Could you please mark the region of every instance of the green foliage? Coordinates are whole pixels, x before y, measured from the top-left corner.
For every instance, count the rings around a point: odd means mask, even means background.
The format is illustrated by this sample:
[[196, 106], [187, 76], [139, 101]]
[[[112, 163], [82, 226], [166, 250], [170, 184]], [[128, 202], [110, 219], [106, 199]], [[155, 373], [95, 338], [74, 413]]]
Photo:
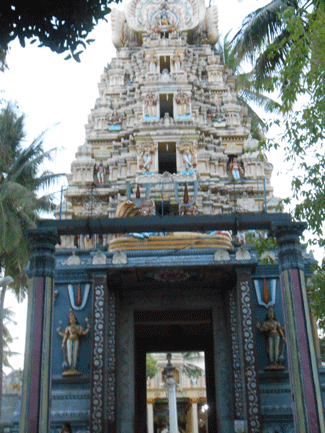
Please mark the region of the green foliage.
[[[293, 0], [273, 0], [268, 4], [247, 16], [235, 38], [235, 51], [240, 59], [250, 59], [258, 90], [278, 91], [282, 102], [284, 131], [280, 140], [268, 142], [269, 147], [283, 146], [285, 153], [285, 162], [292, 175], [292, 198], [284, 200], [293, 208], [293, 215], [296, 220], [305, 220], [312, 235], [309, 243], [323, 247], [325, 243], [324, 230], [325, 206], [325, 157], [323, 148], [325, 136], [325, 17], [324, 0], [304, 2]], [[325, 261], [320, 265], [316, 266], [309, 295], [312, 308], [321, 328], [325, 331]], [[265, 75], [271, 77], [266, 87]]]
[[224, 38], [219, 40], [215, 47], [217, 52], [223, 61], [232, 71], [236, 78], [236, 90], [238, 98], [242, 105], [247, 109], [248, 115], [251, 119], [251, 133], [253, 138], [258, 140], [261, 144], [265, 144], [265, 134], [267, 131], [267, 125], [263, 119], [258, 115], [254, 107], [262, 108], [266, 112], [279, 114], [282, 110], [281, 105], [258, 90], [255, 82], [255, 78], [253, 72], [245, 72], [242, 66], [242, 59], [237, 54], [229, 38], [229, 33], [227, 33]]
[[324, 259], [322, 265], [315, 265], [314, 273], [312, 279], [312, 284], [308, 291], [308, 295], [310, 300], [310, 304], [313, 311], [315, 317], [318, 322], [319, 328], [325, 331], [325, 295], [324, 297], [325, 291], [325, 261]]
[[49, 211], [52, 207], [53, 197], [43, 193], [43, 189], [50, 185], [61, 176], [46, 170], [41, 172], [42, 165], [53, 158], [53, 151], [43, 151], [43, 134], [34, 140], [30, 145], [24, 148], [21, 143], [25, 136], [24, 129], [24, 117], [18, 113], [17, 108], [10, 104], [0, 111], [0, 154], [8, 156], [1, 161], [0, 174], [0, 270], [4, 269], [6, 274], [12, 276], [15, 281], [14, 287], [18, 298], [24, 295], [26, 284], [26, 275], [25, 270], [29, 257], [29, 245], [25, 235], [27, 229], [34, 228], [39, 211]]
[[[259, 230], [261, 231], [257, 231], [251, 232], [246, 234], [246, 243], [253, 245], [256, 251], [259, 258], [266, 252], [272, 250], [270, 251], [277, 249], [277, 245], [275, 237], [268, 236], [268, 232]], [[261, 262], [266, 265], [273, 263], [271, 256], [269, 256], [262, 259]]]
[[18, 354], [18, 353], [14, 352], [10, 349], [10, 345], [14, 340], [9, 330], [9, 326], [12, 327], [13, 325], [17, 325], [17, 322], [14, 320], [15, 314], [10, 308], [5, 308], [3, 311], [3, 329], [2, 327], [3, 335], [3, 345], [4, 349], [3, 356], [3, 363], [5, 367], [13, 368], [10, 364], [10, 358]]
[[[314, 236], [311, 243], [324, 245], [323, 224], [325, 213], [325, 156], [322, 148], [324, 139], [325, 115], [325, 57], [323, 48], [325, 44], [325, 15], [323, 10], [319, 9], [309, 12], [305, 10], [303, 14], [297, 15], [292, 7], [283, 14], [290, 44], [283, 66], [277, 76], [278, 86], [281, 90], [281, 95], [285, 109], [285, 120], [286, 128], [282, 138], [286, 154], [286, 161], [294, 169], [295, 174], [292, 181], [293, 199], [298, 203], [295, 207], [294, 217], [299, 220], [306, 220]], [[295, 103], [298, 99], [306, 102], [299, 108]], [[273, 50], [279, 49], [277, 44], [273, 44]]]
[[270, 3], [247, 16], [234, 39], [234, 49], [238, 58], [252, 61], [252, 73], [255, 78], [255, 85], [259, 91], [279, 91], [282, 103], [284, 131], [280, 140], [267, 142], [267, 148], [282, 146], [285, 151], [285, 163], [293, 175], [292, 186], [292, 198], [285, 201], [294, 207], [293, 215], [296, 220], [306, 220], [309, 228], [314, 236], [310, 243], [324, 245], [323, 224], [325, 213], [325, 156], [323, 150], [325, 119], [325, 55], [324, 51], [325, 41], [325, 24], [324, 1], [313, 1], [306, 3], [294, 0], [272, 0]]
[[7, 103], [7, 105], [1, 110], [0, 123], [0, 173], [8, 171], [17, 153], [20, 150], [22, 141], [25, 137], [25, 133], [23, 129], [24, 115], [17, 114], [18, 112], [17, 107], [11, 103]]
[[324, 363], [325, 360], [325, 337], [319, 339], [320, 343], [320, 344], [321, 357]]
[[[20, 43], [24, 48], [25, 44], [25, 39], [31, 39], [32, 43], [38, 40], [41, 46], [49, 47], [53, 51], [59, 53], [70, 51], [70, 55], [78, 61], [80, 54], [92, 40], [88, 39], [88, 35], [93, 29], [99, 20], [105, 19], [105, 17], [111, 10], [108, 6], [113, 0], [80, 0], [76, 1], [68, 0], [45, 1], [41, 0], [36, 0], [31, 4], [24, 2], [14, 0], [10, 2], [4, 0], [0, 4], [0, 17], [1, 21], [0, 34], [1, 48], [6, 51], [10, 42], [18, 37]], [[120, 0], [114, 0], [115, 4]]]
[[203, 372], [201, 368], [194, 364], [194, 360], [201, 357], [201, 356], [200, 352], [182, 352], [183, 357], [183, 361], [182, 372], [187, 376], [190, 378], [195, 378], [197, 379], [201, 377]]
[[152, 378], [156, 375], [158, 370], [157, 367], [157, 360], [152, 354], [148, 353], [146, 355], [146, 367], [147, 377], [151, 379]]

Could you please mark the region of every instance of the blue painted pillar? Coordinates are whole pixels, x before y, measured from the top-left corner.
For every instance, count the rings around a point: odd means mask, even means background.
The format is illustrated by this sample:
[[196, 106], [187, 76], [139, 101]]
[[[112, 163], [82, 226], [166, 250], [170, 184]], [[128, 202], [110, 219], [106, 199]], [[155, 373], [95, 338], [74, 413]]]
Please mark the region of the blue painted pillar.
[[28, 310], [23, 385], [20, 433], [48, 433], [50, 428], [50, 404], [51, 382], [52, 336], [53, 287], [55, 267], [55, 246], [58, 241], [57, 229], [37, 229], [29, 231], [28, 235], [32, 250], [30, 260], [28, 290]]
[[314, 343], [310, 313], [305, 281], [304, 268], [299, 238], [305, 228], [305, 223], [292, 223], [288, 225], [273, 226], [273, 232], [277, 240], [279, 250], [278, 254], [280, 270], [280, 282], [285, 325], [285, 333], [287, 345], [289, 372], [293, 405], [295, 431], [301, 433], [325, 433], [324, 417], [320, 387], [316, 354]]

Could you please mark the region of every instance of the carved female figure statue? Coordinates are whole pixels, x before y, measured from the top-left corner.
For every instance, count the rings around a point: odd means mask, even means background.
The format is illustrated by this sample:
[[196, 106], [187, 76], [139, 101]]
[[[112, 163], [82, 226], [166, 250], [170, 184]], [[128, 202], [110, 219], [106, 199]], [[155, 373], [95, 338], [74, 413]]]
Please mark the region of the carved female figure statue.
[[267, 355], [269, 359], [269, 365], [263, 368], [266, 370], [273, 369], [285, 369], [279, 362], [279, 358], [282, 353], [283, 346], [285, 342], [285, 338], [283, 333], [283, 329], [279, 322], [276, 321], [273, 306], [269, 306], [266, 319], [261, 326], [258, 322], [256, 325], [259, 331], [266, 334], [266, 349]]
[[61, 324], [57, 329], [58, 334], [63, 338], [62, 343], [62, 349], [64, 354], [64, 358], [67, 362], [69, 369], [62, 373], [63, 376], [74, 375], [80, 375], [81, 373], [76, 370], [76, 366], [80, 351], [80, 339], [88, 334], [90, 330], [90, 326], [87, 317], [85, 320], [87, 324], [87, 329], [85, 330], [79, 323], [74, 313], [70, 308], [69, 313], [69, 325], [65, 329], [65, 330], [62, 334], [61, 329]]

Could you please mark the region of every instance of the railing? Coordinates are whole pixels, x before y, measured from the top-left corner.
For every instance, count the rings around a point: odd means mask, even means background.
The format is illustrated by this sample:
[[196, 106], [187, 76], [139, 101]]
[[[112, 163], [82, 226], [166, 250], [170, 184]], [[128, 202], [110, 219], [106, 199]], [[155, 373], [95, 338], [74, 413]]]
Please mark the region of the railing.
[[[170, 212], [170, 205], [178, 215], [180, 209], [185, 210], [197, 205], [198, 213], [209, 215], [221, 213], [267, 212], [267, 195], [265, 179], [243, 179], [238, 181], [228, 180], [191, 181], [167, 182], [115, 183], [84, 185], [75, 185], [63, 186], [61, 189], [59, 211], [59, 220], [69, 211], [68, 205], [69, 199], [78, 200], [84, 209], [83, 216], [93, 217], [98, 216], [98, 207], [106, 206], [105, 215], [99, 215], [114, 219], [117, 206], [124, 201], [131, 201], [138, 209], [144, 201], [151, 200], [155, 202], [157, 214], [164, 215]], [[242, 207], [245, 200], [249, 208]], [[253, 210], [249, 203], [255, 203]]]

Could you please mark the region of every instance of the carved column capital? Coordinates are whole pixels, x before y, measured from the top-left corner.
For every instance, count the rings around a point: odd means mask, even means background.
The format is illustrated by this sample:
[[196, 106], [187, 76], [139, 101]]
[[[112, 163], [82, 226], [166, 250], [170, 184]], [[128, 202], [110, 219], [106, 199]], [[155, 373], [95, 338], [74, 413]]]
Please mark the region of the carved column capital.
[[29, 277], [46, 277], [44, 276], [54, 277], [55, 271], [55, 246], [59, 241], [58, 233], [56, 228], [43, 228], [39, 229], [35, 229], [27, 231], [27, 236], [31, 246], [30, 264], [28, 272]]
[[304, 268], [300, 244], [300, 237], [306, 228], [306, 223], [294, 223], [283, 225], [279, 225], [275, 223], [272, 225], [272, 229], [271, 233], [276, 237], [279, 250], [278, 254], [280, 271], [297, 268], [302, 269]]

